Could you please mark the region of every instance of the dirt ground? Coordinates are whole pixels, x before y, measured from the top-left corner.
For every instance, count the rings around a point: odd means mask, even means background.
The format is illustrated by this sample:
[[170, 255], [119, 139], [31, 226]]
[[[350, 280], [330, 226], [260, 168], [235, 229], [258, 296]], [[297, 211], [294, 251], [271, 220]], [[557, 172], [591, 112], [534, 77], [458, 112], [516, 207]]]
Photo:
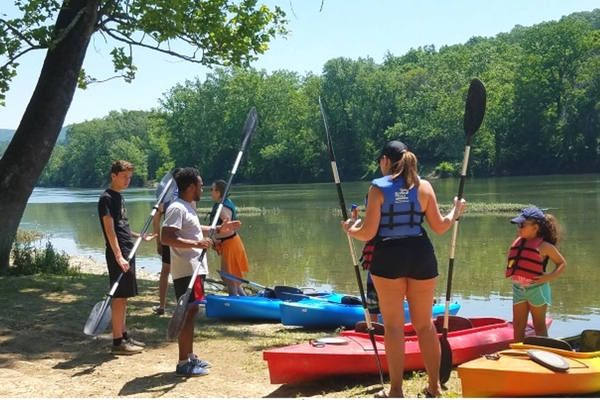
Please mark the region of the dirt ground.
[[[177, 344], [166, 341], [166, 328], [174, 305], [170, 302], [166, 316], [159, 317], [151, 314], [151, 307], [156, 304], [157, 282], [150, 280], [140, 280], [140, 294], [130, 302], [128, 314], [129, 333], [135, 338], [146, 342], [146, 352], [129, 356], [115, 356], [110, 353], [111, 338], [109, 332], [94, 339], [84, 335], [82, 329], [89, 313], [95, 303], [102, 300], [107, 289], [106, 276], [84, 274], [77, 277], [40, 277], [0, 278], [0, 397], [111, 397], [115, 396], [164, 397], [370, 397], [379, 390], [377, 377], [354, 377], [291, 385], [270, 385], [266, 362], [262, 360], [262, 351], [268, 348], [300, 342], [335, 333], [288, 329], [279, 324], [260, 324], [213, 321], [200, 316], [196, 326], [195, 353], [214, 364], [208, 376], [193, 378], [177, 377], [174, 373], [177, 356]], [[405, 387], [406, 395], [416, 396], [425, 385], [425, 378], [420, 374], [409, 380]], [[447, 395], [453, 397], [460, 396], [459, 382], [455, 375], [451, 379]]]

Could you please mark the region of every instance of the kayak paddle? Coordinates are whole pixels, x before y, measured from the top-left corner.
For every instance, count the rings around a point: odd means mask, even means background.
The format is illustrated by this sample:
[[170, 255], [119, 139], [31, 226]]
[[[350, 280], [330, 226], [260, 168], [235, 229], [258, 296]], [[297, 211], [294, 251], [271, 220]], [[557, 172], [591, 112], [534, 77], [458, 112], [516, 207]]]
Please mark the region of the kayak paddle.
[[[210, 226], [209, 237], [213, 240], [216, 226], [223, 208], [223, 204], [227, 196], [234, 176], [240, 163], [244, 152], [251, 137], [256, 129], [258, 121], [258, 116], [255, 107], [252, 107], [248, 114], [242, 131], [243, 137], [241, 146], [235, 161], [225, 188], [212, 222]], [[199, 272], [199, 269], [202, 264], [208, 249], [203, 249], [199, 257], [199, 262], [192, 275], [188, 286], [185, 293], [178, 299], [177, 305], [168, 325], [167, 335], [168, 339], [173, 340], [179, 337], [184, 324], [187, 312], [189, 299], [194, 284]]]
[[[111, 319], [111, 309], [110, 304], [120, 282], [125, 272], [121, 272], [104, 300], [95, 304], [90, 313], [83, 330], [86, 335], [95, 336], [105, 331]], [[153, 218], [157, 211], [160, 204], [167, 199], [171, 198], [175, 187], [172, 175], [169, 171], [161, 180], [161, 184], [163, 188], [156, 203], [153, 207], [149, 216], [145, 223], [141, 232], [127, 258], [128, 263], [132, 260]]]
[[[348, 241], [353, 264], [359, 290], [364, 313], [370, 340], [374, 350], [376, 362], [378, 369], [382, 389], [385, 390], [384, 386], [383, 371], [375, 339], [375, 335], [367, 305], [363, 284], [358, 265], [358, 262], [351, 236], [347, 234]], [[336, 185], [341, 212], [344, 221], [348, 220], [348, 214], [345, 203], [338, 171], [334, 152], [324, 107], [320, 97], [319, 98], [319, 106], [323, 121], [327, 139], [328, 148], [334, 181]]]
[[257, 283], [225, 272], [219, 269], [219, 274], [225, 279], [233, 280], [253, 286], [254, 286], [265, 291], [266, 297], [277, 298], [285, 300], [290, 300], [304, 298], [308, 298], [325, 294], [316, 292], [308, 294], [299, 288], [279, 285], [272, 288], [267, 287]]
[[[482, 82], [475, 77], [470, 84], [467, 96], [464, 115], [464, 129], [466, 137], [466, 143], [460, 178], [459, 188], [457, 197], [459, 201], [462, 199], [466, 177], [472, 138], [481, 125], [484, 117], [486, 106], [486, 90]], [[440, 381], [443, 385], [449, 379], [452, 367], [452, 351], [448, 339], [449, 303], [450, 305], [451, 290], [455, 248], [458, 231], [459, 219], [456, 219], [453, 228], [450, 250], [445, 305], [444, 321], [442, 333], [440, 337], [441, 354], [440, 373]]]

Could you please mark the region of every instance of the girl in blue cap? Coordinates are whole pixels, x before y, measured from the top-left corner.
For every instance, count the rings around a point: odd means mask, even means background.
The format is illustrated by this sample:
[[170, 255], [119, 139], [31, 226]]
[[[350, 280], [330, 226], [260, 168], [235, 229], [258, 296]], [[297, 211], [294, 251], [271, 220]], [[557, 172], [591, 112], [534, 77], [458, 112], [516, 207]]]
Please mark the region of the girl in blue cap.
[[[549, 282], [557, 278], [564, 270], [566, 266], [565, 259], [555, 246], [559, 239], [559, 226], [554, 216], [546, 214], [536, 207], [529, 207], [522, 210], [519, 216], [512, 218], [511, 222], [518, 225], [518, 235], [509, 249], [507, 266], [505, 276], [511, 278], [513, 285], [513, 325], [515, 342], [523, 342], [528, 315], [531, 313], [535, 331], [537, 336], [547, 336], [546, 316], [547, 306], [551, 304], [551, 290]], [[547, 273], [546, 268], [549, 259], [557, 266], [551, 273]]]

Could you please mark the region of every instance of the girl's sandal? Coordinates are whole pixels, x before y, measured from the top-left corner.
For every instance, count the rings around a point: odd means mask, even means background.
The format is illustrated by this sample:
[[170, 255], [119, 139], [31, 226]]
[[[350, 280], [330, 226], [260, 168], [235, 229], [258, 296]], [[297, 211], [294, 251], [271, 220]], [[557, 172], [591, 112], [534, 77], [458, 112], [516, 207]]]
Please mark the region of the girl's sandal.
[[388, 397], [395, 398], [400, 398], [405, 397], [401, 395], [399, 396], [390, 396], [388, 392], [387, 392], [382, 389], [373, 396], [376, 398], [390, 398]]
[[421, 393], [422, 397], [429, 398], [435, 398], [439, 397], [439, 395], [435, 395], [431, 394], [431, 392], [427, 389], [429, 388], [424, 388], [422, 392]]

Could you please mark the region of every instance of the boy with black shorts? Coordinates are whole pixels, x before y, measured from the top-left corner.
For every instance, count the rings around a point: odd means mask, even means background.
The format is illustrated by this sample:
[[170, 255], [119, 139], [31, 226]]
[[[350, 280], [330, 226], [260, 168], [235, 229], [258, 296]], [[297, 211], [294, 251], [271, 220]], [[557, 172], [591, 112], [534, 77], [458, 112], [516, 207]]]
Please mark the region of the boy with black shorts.
[[[207, 375], [210, 363], [200, 359], [193, 353], [194, 323], [198, 308], [196, 302], [202, 300], [204, 296], [204, 279], [208, 273], [206, 255], [200, 264], [199, 258], [203, 250], [214, 246], [214, 242], [209, 238], [204, 238], [204, 233], [208, 233], [210, 227], [201, 225], [196, 212], [195, 202], [199, 201], [203, 190], [203, 182], [197, 170], [189, 167], [177, 170], [173, 175], [178, 189], [178, 198], [171, 203], [166, 211], [161, 234], [161, 242], [171, 248], [171, 273], [177, 300], [186, 292], [195, 268], [199, 268], [199, 272], [190, 298], [185, 320], [178, 340], [179, 356], [176, 371], [177, 375], [189, 377]], [[216, 228], [218, 232], [226, 233], [240, 227], [239, 221], [229, 221]]]
[[[110, 173], [111, 179], [110, 187], [101, 194], [98, 204], [98, 212], [106, 246], [105, 254], [109, 275], [109, 281], [111, 288], [121, 273], [124, 273], [114, 294], [111, 304], [112, 329], [113, 339], [112, 352], [116, 354], [134, 354], [143, 351], [144, 344], [128, 336], [125, 319], [126, 315], [127, 299], [138, 294], [135, 266], [135, 257], [128, 262], [126, 258], [132, 250], [134, 243], [132, 236], [139, 236], [130, 230], [124, 199], [120, 192], [128, 187], [133, 173], [133, 165], [127, 161], [119, 160], [112, 164]], [[143, 239], [149, 240], [154, 236], [148, 236]]]

